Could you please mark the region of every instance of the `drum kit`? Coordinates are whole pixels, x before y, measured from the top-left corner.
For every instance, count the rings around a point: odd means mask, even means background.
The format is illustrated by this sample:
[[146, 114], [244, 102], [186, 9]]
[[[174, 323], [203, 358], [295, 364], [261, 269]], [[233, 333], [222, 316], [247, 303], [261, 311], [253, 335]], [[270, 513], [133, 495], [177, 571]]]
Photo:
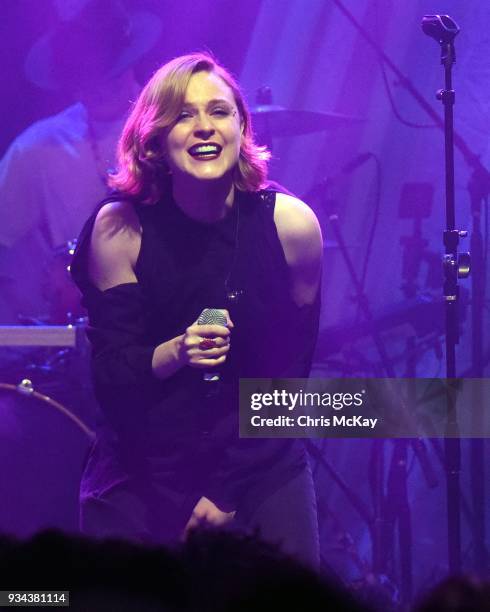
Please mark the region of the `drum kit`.
[[86, 455], [94, 436], [91, 426], [94, 420], [95, 406], [90, 385], [88, 346], [85, 338], [86, 314], [80, 304], [80, 293], [70, 279], [69, 268], [76, 242], [70, 241], [55, 249], [44, 273], [45, 283], [43, 291], [49, 298], [49, 319], [39, 324], [36, 317], [22, 317], [29, 325], [0, 325], [0, 344], [2, 371], [0, 386], [0, 495], [4, 503], [0, 504], [0, 532], [20, 537], [27, 537], [44, 528], [59, 528], [69, 531], [78, 530], [78, 487]]

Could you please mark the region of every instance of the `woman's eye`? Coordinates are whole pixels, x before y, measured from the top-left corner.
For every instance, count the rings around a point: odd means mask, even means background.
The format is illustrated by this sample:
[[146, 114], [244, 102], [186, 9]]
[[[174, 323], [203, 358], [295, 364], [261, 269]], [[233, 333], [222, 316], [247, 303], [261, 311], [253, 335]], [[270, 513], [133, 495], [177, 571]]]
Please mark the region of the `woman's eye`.
[[191, 113], [187, 112], [188, 111], [184, 111], [180, 113], [177, 118], [177, 121], [182, 121], [188, 119], [192, 117]]
[[226, 117], [224, 116], [229, 116], [231, 113], [232, 112], [227, 109], [220, 108], [214, 109], [213, 108], [212, 115]]

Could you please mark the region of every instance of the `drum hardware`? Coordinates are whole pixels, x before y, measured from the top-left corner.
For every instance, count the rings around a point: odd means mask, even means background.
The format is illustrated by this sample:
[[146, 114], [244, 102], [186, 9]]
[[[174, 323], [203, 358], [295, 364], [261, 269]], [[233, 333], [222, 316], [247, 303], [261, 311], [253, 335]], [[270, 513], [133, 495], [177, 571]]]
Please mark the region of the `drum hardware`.
[[[79, 506], [78, 502], [80, 478], [88, 451], [94, 439], [94, 434], [84, 417], [77, 416], [67, 406], [66, 399], [60, 399], [44, 389], [41, 393], [30, 381], [25, 378], [18, 384], [0, 383], [0, 496], [2, 500], [0, 507], [0, 532], [24, 539], [44, 529], [59, 529], [74, 533], [78, 528]], [[70, 384], [63, 393], [71, 401], [74, 387]], [[87, 401], [83, 398], [84, 407]]]
[[333, 112], [322, 112], [302, 110], [293, 110], [273, 104], [272, 90], [267, 85], [258, 89], [256, 95], [256, 105], [250, 108], [254, 127], [259, 142], [272, 151], [272, 138], [290, 137], [330, 130], [365, 121], [364, 119]]
[[[372, 344], [366, 336], [365, 342], [359, 341], [354, 345], [344, 347], [336, 358], [328, 358], [323, 361], [315, 361], [313, 369], [315, 376], [319, 377], [348, 378], [380, 378], [384, 376], [382, 363], [373, 353]], [[432, 351], [439, 364], [431, 373], [431, 377], [439, 377], [442, 366], [442, 345], [443, 339], [442, 335], [435, 335], [422, 339], [410, 348], [410, 355], [407, 355], [407, 350], [405, 346], [400, 346], [396, 352], [390, 352], [390, 360], [394, 367], [403, 367], [406, 363], [408, 356], [412, 356], [420, 362], [424, 355]], [[400, 333], [405, 332], [396, 330], [396, 336], [392, 340], [399, 340]], [[390, 344], [391, 338], [385, 335], [385, 339]]]
[[364, 120], [360, 118], [332, 112], [322, 112], [302, 110], [291, 110], [281, 106], [273, 104], [260, 104], [252, 107], [251, 110], [254, 128], [259, 135], [265, 134], [269, 134], [273, 137], [290, 137], [334, 129], [338, 127], [342, 127], [349, 124], [363, 122]]
[[[427, 263], [427, 276], [425, 282], [425, 287], [439, 288], [441, 283], [441, 277], [440, 256], [428, 250], [428, 240], [423, 237], [422, 224], [424, 219], [430, 218], [434, 193], [434, 186], [430, 183], [412, 182], [402, 184], [398, 213], [398, 218], [412, 220], [412, 234], [401, 236], [400, 243], [402, 247], [402, 276], [403, 282], [401, 288], [404, 295], [407, 299], [415, 297], [420, 292], [418, 281], [422, 264]], [[412, 376], [408, 372], [406, 376]]]
[[32, 376], [39, 374], [41, 378], [43, 385], [51, 379], [63, 378], [66, 382], [67, 373], [70, 371], [71, 361], [77, 357], [75, 348], [66, 348], [55, 351], [45, 350], [39, 355], [30, 356], [30, 362], [24, 367], [28, 374]]
[[79, 332], [79, 327], [72, 325], [37, 325], [15, 326], [8, 325], [6, 326], [0, 326], [0, 346], [51, 347], [70, 347], [75, 348], [80, 341]]
[[[350, 534], [340, 526], [340, 521], [332, 510], [328, 508], [323, 500], [318, 499], [318, 505], [319, 515], [328, 513], [334, 520], [337, 527], [336, 531], [340, 536], [336, 538], [337, 544], [336, 551], [345, 552], [362, 576], [344, 585], [355, 590], [360, 599], [367, 599], [372, 602], [373, 598], [391, 602], [399, 599], [396, 587], [386, 574], [376, 567], [376, 563], [369, 563], [360, 557]], [[344, 494], [351, 505], [366, 525], [370, 534], [374, 548], [377, 529], [376, 523], [377, 519], [376, 514], [363, 501], [356, 491], [351, 488], [325, 457], [324, 453], [313, 440], [305, 439], [306, 446], [309, 454], [316, 463], [314, 467], [314, 473], [319, 465], [324, 469]], [[330, 567], [329, 562], [322, 557], [322, 566]]]
[[29, 347], [46, 350], [28, 354], [24, 356], [28, 363], [24, 363], [23, 370], [40, 372], [43, 376], [47, 374], [53, 374], [65, 376], [69, 359], [82, 357], [86, 351], [87, 341], [85, 335], [85, 325], [81, 323], [76, 326], [71, 325], [61, 326], [44, 325], [14, 326], [0, 326], [0, 347], [18, 348], [23, 347]]
[[441, 301], [427, 293], [391, 305], [381, 311], [369, 321], [355, 322], [356, 321], [346, 322], [326, 328], [320, 332], [318, 344], [317, 358], [321, 361], [341, 351], [342, 347], [374, 333], [380, 333], [405, 324], [411, 325], [417, 337], [423, 338], [428, 335], [432, 335], [437, 331], [441, 334], [443, 330], [442, 309]]
[[81, 295], [71, 277], [70, 268], [72, 260], [78, 240], [74, 239], [66, 242], [56, 247], [52, 252], [52, 256], [45, 271], [44, 295], [49, 304], [49, 323], [54, 324], [75, 324], [80, 319], [85, 317], [86, 313], [84, 309], [81, 305]]
[[[389, 470], [388, 489], [385, 489], [385, 440], [372, 440], [369, 476], [373, 505], [373, 516], [370, 527], [372, 546], [372, 561], [373, 573], [377, 576], [387, 575], [391, 570], [396, 571], [391, 567], [395, 528], [405, 547], [401, 560], [402, 600], [409, 601], [412, 595], [411, 522], [406, 484], [408, 450], [411, 445], [429, 485], [433, 485], [431, 466], [426, 460], [426, 449], [423, 441], [394, 440]], [[381, 374], [394, 379], [396, 375], [392, 362], [389, 358], [381, 332], [371, 311], [364, 287], [365, 269], [361, 281], [346, 247], [341, 230], [338, 215], [331, 213], [329, 219], [355, 291], [355, 299], [363, 319], [362, 325], [369, 331], [380, 357], [382, 368]], [[385, 502], [386, 496], [396, 490], [399, 501], [396, 508], [388, 508]]]
[[95, 433], [88, 427], [75, 415], [61, 403], [48, 396], [36, 391], [30, 379], [24, 379], [17, 385], [6, 383], [0, 383], [0, 389], [4, 389], [16, 392], [26, 397], [34, 397], [48, 404], [60, 412], [74, 423], [89, 439], [91, 441], [95, 439]]
[[78, 408], [87, 418], [92, 419], [91, 412], [94, 402], [90, 379], [88, 354], [89, 346], [85, 331], [87, 325], [82, 319], [77, 325], [55, 326], [50, 325], [28, 326], [0, 326], [0, 347], [15, 349], [18, 354], [14, 363], [4, 362], [2, 369], [4, 375], [8, 373], [9, 383], [20, 378], [32, 379], [37, 384], [48, 390], [48, 396], [54, 390], [73, 400]]
[[[365, 269], [367, 269], [377, 219], [379, 215], [380, 199], [381, 165], [377, 156], [371, 152], [365, 152], [355, 156], [341, 167], [336, 174], [325, 176], [319, 180], [302, 195], [301, 199], [313, 208], [318, 218], [323, 234], [327, 235], [327, 225], [331, 216], [339, 214], [341, 208], [340, 203], [344, 198], [343, 192], [349, 183], [349, 178], [351, 174], [370, 160], [375, 161], [377, 173], [376, 203], [374, 207], [374, 216], [372, 228], [367, 243], [363, 272], [361, 276], [361, 284], [364, 284]], [[331, 249], [340, 249], [338, 242], [334, 240], [324, 240], [324, 251]], [[363, 243], [344, 245], [349, 249], [361, 249], [364, 245]]]

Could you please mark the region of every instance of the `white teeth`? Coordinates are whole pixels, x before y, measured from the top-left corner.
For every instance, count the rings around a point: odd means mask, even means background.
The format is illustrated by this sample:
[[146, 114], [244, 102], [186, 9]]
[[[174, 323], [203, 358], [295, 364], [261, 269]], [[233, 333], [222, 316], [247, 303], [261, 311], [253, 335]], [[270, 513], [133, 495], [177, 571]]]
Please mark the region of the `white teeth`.
[[219, 152], [219, 148], [214, 145], [201, 145], [192, 148], [191, 151], [192, 154], [211, 154], [209, 153], [215, 154]]

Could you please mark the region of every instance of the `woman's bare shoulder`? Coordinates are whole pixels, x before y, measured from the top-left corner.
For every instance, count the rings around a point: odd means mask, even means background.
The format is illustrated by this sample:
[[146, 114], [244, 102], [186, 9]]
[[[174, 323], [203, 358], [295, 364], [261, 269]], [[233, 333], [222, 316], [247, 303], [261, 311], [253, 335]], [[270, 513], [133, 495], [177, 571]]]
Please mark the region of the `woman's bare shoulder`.
[[89, 271], [92, 281], [102, 290], [124, 283], [137, 282], [134, 270], [140, 250], [142, 230], [138, 216], [131, 202], [121, 200], [105, 204], [99, 211], [96, 217], [91, 238], [89, 264]]
[[101, 207], [97, 214], [94, 225], [93, 234], [93, 238], [99, 237], [106, 239], [110, 239], [122, 233], [132, 233], [141, 234], [141, 228], [138, 217], [133, 204], [127, 200], [121, 200], [110, 202]]
[[303, 201], [291, 195], [283, 193], [277, 193], [274, 214], [274, 219], [280, 239], [286, 254], [288, 257], [295, 259], [299, 252], [306, 252], [312, 257], [321, 257], [322, 251], [322, 239], [321, 230], [316, 216], [312, 209]]

